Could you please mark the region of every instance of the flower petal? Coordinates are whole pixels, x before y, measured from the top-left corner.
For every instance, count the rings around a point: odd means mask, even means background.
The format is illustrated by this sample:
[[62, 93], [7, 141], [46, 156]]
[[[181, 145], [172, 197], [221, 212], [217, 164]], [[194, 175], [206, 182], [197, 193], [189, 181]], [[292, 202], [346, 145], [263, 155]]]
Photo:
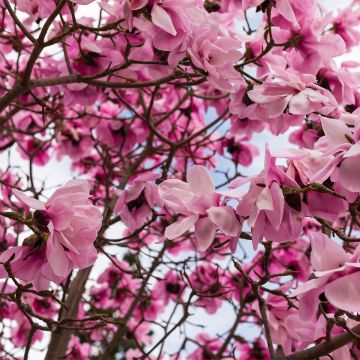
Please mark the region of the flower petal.
[[196, 223], [195, 228], [196, 246], [198, 251], [202, 252], [207, 250], [210, 247], [214, 240], [216, 232], [216, 226], [209, 218], [205, 217], [206, 218], [202, 218]]
[[322, 271], [336, 269], [343, 265], [350, 260], [350, 255], [346, 253], [343, 249], [339, 244], [332, 240], [325, 234], [316, 232], [310, 235], [312, 251], [310, 257], [311, 263], [314, 269]]
[[235, 216], [233, 208], [229, 206], [223, 206], [219, 207], [211, 207], [206, 211], [210, 220], [225, 234], [232, 237], [239, 236], [241, 229], [241, 225]]
[[177, 32], [174, 26], [171, 18], [167, 12], [163, 8], [156, 4], [154, 4], [154, 5], [151, 12], [152, 22], [160, 28], [166, 32], [174, 36], [178, 33]]
[[342, 186], [346, 189], [352, 192], [360, 192], [360, 161], [359, 157], [350, 157], [345, 159], [344, 159], [340, 166], [339, 171], [339, 178]]
[[189, 184], [190, 188], [195, 194], [200, 195], [210, 194], [215, 191], [215, 187], [212, 180], [211, 176], [208, 170], [203, 166], [198, 165], [194, 165], [188, 170], [187, 175], [187, 181]]
[[33, 209], [40, 210], [45, 210], [46, 208], [44, 203], [39, 200], [32, 198], [26, 195], [22, 192], [16, 189], [13, 189], [12, 191], [14, 196], [20, 201], [26, 205]]
[[196, 222], [198, 219], [198, 215], [193, 215], [177, 221], [166, 228], [164, 233], [165, 237], [171, 240], [176, 238], [180, 236], [190, 229]]
[[339, 278], [329, 284], [325, 286], [325, 293], [326, 297], [331, 304], [343, 310], [353, 312], [360, 312], [360, 289], [359, 285], [360, 281], [360, 272], [356, 272]]

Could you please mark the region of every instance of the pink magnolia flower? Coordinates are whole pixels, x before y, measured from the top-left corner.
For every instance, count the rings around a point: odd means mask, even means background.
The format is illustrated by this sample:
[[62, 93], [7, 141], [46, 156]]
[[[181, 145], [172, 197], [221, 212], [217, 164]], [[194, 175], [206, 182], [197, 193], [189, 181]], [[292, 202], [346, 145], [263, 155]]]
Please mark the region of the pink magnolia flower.
[[[23, 314], [18, 311], [18, 317], [17, 315], [15, 319], [16, 321], [16, 326], [14, 326], [11, 330], [11, 340], [14, 345], [18, 347], [25, 347], [30, 334], [31, 326], [30, 322], [28, 320]], [[43, 338], [43, 334], [41, 331], [37, 330], [36, 331], [32, 339], [32, 343], [38, 342], [42, 340]]]
[[267, 345], [263, 338], [259, 337], [252, 342], [252, 346], [248, 343], [236, 343], [235, 345], [238, 350], [239, 354], [239, 359], [244, 360], [256, 360], [260, 359], [265, 360], [270, 360], [270, 356], [268, 350]]
[[163, 279], [159, 280], [156, 284], [154, 288], [154, 292], [158, 298], [162, 298], [166, 306], [170, 300], [178, 302], [182, 300], [182, 294], [185, 289], [185, 285], [183, 280], [180, 275], [175, 272], [171, 270], [166, 273]]
[[56, 6], [56, 2], [52, 0], [51, 1], [31, 0], [21, 0], [17, 2], [18, 9], [30, 15], [31, 17], [34, 21], [40, 19], [46, 18], [54, 11]]
[[354, 46], [358, 45], [360, 41], [360, 33], [357, 27], [359, 20], [359, 13], [358, 2], [354, 1], [351, 5], [342, 10], [339, 14], [333, 21], [333, 32], [339, 35], [344, 41], [346, 45], [347, 49], [349, 49]]
[[[266, 297], [267, 312], [271, 334], [274, 343], [282, 346], [286, 354], [291, 354], [294, 348], [300, 350], [311, 344], [316, 339], [315, 330], [315, 316], [307, 321], [300, 318], [298, 310], [294, 308], [290, 308], [287, 300], [282, 297], [271, 294]], [[278, 289], [279, 291], [284, 290], [288, 290], [292, 283], [288, 283]], [[260, 313], [257, 302], [254, 306], [257, 313]]]
[[326, 67], [330, 64], [331, 59], [344, 53], [346, 47], [345, 43], [340, 35], [328, 32], [324, 32], [324, 24], [320, 21], [314, 21], [312, 17], [303, 21], [299, 30], [290, 29], [289, 31], [280, 27], [273, 27], [273, 36], [276, 43], [294, 42], [287, 49], [288, 52], [286, 58], [291, 69], [308, 74], [317, 74], [321, 67]]
[[21, 148], [19, 145], [19, 150], [20, 154], [23, 159], [29, 159], [30, 156], [33, 160], [33, 163], [40, 166], [44, 166], [50, 159], [47, 148], [44, 148], [44, 145], [42, 141], [35, 138], [30, 138], [23, 141], [22, 140], [22, 144]]
[[96, 305], [100, 305], [116, 309], [120, 316], [124, 315], [128, 310], [137, 291], [140, 286], [139, 280], [131, 276], [131, 267], [125, 262], [116, 261], [116, 266], [113, 265], [107, 268], [99, 277], [97, 282], [103, 286], [99, 288], [94, 289], [94, 293], [95, 297], [94, 302]]
[[299, 309], [301, 318], [307, 320], [315, 313], [319, 303], [319, 295], [323, 293], [328, 301], [334, 306], [340, 309], [351, 312], [360, 312], [360, 294], [358, 284], [360, 280], [359, 262], [360, 254], [360, 247], [357, 247], [353, 255], [346, 253], [342, 247], [323, 233], [315, 232], [310, 235], [312, 250], [310, 259], [316, 278], [310, 280], [299, 286], [300, 287], [291, 294], [292, 297], [298, 297], [300, 304]]
[[277, 70], [278, 76], [277, 82], [270, 78], [260, 85], [256, 85], [253, 89], [247, 92], [248, 97], [253, 103], [248, 106], [244, 115], [254, 118], [274, 118], [279, 116], [287, 110], [290, 115], [302, 115], [309, 114], [316, 111], [324, 114], [328, 114], [335, 109], [338, 105], [332, 94], [327, 90], [315, 84], [315, 78], [310, 75], [298, 75], [289, 71]]
[[[35, 210], [32, 217], [34, 226], [43, 234], [43, 239], [35, 239], [34, 244], [12, 247], [1, 254], [0, 259], [2, 263], [6, 262], [14, 255], [11, 265], [12, 271], [16, 277], [24, 281], [33, 283], [35, 289], [47, 289], [51, 280], [58, 284], [75, 268], [86, 268], [95, 262], [97, 255], [94, 243], [102, 221], [101, 214], [97, 207], [91, 204], [89, 200], [90, 185], [86, 180], [72, 180], [54, 192], [50, 199], [45, 203], [39, 200], [31, 198], [17, 190], [13, 190], [14, 195], [25, 205]], [[7, 277], [6, 272], [2, 268], [0, 276]]]
[[159, 198], [157, 186], [153, 183], [160, 175], [148, 173], [148, 174], [141, 175], [134, 179], [134, 183], [129, 190], [120, 190], [118, 199], [114, 208], [115, 212], [120, 214], [122, 222], [126, 225], [131, 232], [133, 232], [140, 228], [151, 219], [153, 210], [155, 204], [161, 205], [162, 203], [161, 199]]
[[200, 251], [204, 251], [210, 247], [214, 240], [218, 228], [225, 234], [232, 238], [238, 238], [241, 230], [241, 225], [235, 215], [232, 207], [224, 205], [220, 202], [221, 196], [216, 190], [209, 172], [205, 167], [198, 165], [194, 165], [187, 173], [187, 183], [180, 180], [174, 179], [167, 180], [159, 185], [159, 194], [165, 205], [170, 209], [187, 217], [176, 221], [165, 229], [165, 237], [172, 240], [180, 236], [195, 226], [196, 247]]
[[224, 295], [231, 291], [226, 282], [227, 278], [224, 276], [224, 272], [212, 263], [204, 263], [197, 266], [191, 274], [189, 278], [191, 287], [194, 289], [199, 297], [196, 301], [196, 305], [203, 308], [209, 314], [215, 314], [220, 307], [225, 299]]
[[342, 186], [342, 187], [351, 192], [360, 192], [360, 184], [359, 180], [360, 172], [360, 167], [359, 163], [360, 157], [360, 123], [358, 120], [353, 130], [349, 127], [340, 119], [336, 119], [322, 118], [321, 123], [325, 135], [318, 140], [314, 146], [314, 148], [325, 153], [325, 155], [334, 157], [333, 165], [336, 166], [340, 163], [340, 165], [337, 170], [338, 172], [338, 180]]
[[90, 360], [93, 354], [93, 352], [90, 344], [86, 343], [82, 343], [80, 342], [78, 337], [73, 336], [70, 340], [68, 344], [68, 349], [66, 357], [66, 359], [73, 360]]
[[233, 92], [239, 87], [238, 85], [242, 82], [240, 74], [234, 68], [234, 64], [242, 57], [242, 53], [238, 50], [241, 48], [242, 43], [234, 37], [222, 34], [220, 26], [220, 19], [215, 18], [213, 22], [204, 23], [193, 32], [191, 41], [187, 49], [192, 61], [196, 67], [203, 69], [208, 73], [208, 80], [217, 88], [221, 90]]
[[250, 187], [246, 194], [240, 197], [236, 212], [242, 217], [246, 217], [248, 225], [251, 227], [253, 246], [255, 250], [264, 237], [270, 241], [281, 242], [294, 241], [298, 239], [301, 233], [301, 222], [294, 210], [294, 206], [290, 207], [287, 203], [280, 185], [285, 185], [295, 189], [300, 187], [283, 169], [275, 164], [276, 160], [267, 149], [265, 159], [265, 169], [258, 175], [251, 178], [235, 180], [231, 185], [232, 189], [250, 181]]
[[253, 161], [253, 158], [259, 155], [259, 151], [256, 146], [248, 142], [249, 139], [243, 136], [234, 134], [236, 135], [227, 136], [221, 143], [219, 154], [223, 154], [225, 149], [223, 148], [225, 147], [227, 151], [231, 156], [234, 162], [246, 167], [250, 166]]

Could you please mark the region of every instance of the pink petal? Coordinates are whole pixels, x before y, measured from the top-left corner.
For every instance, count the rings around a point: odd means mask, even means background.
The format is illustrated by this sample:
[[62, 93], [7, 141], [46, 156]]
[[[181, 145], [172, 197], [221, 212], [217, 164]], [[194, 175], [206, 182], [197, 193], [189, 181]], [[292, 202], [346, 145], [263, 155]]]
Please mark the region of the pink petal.
[[194, 165], [188, 170], [187, 175], [187, 181], [189, 184], [191, 191], [198, 195], [205, 195], [213, 193], [215, 191], [215, 187], [212, 180], [211, 176], [208, 170], [203, 166], [198, 165]]
[[350, 255], [346, 253], [342, 247], [339, 244], [332, 240], [326, 235], [322, 233], [317, 232], [310, 235], [312, 251], [310, 257], [311, 263], [314, 269], [317, 270], [324, 271], [328, 270], [335, 269], [343, 265], [350, 260]]
[[343, 160], [340, 166], [339, 171], [339, 178], [342, 186], [346, 189], [352, 192], [360, 192], [360, 157], [351, 157]]
[[225, 234], [229, 236], [235, 237], [240, 235], [241, 226], [234, 213], [234, 209], [229, 206], [223, 206], [219, 207], [211, 207], [206, 211], [210, 220]]
[[350, 130], [345, 123], [340, 120], [335, 119], [323, 118], [321, 120], [322, 127], [325, 134], [325, 135], [332, 144], [333, 145], [339, 145], [349, 141], [345, 138], [345, 134], [351, 137], [352, 135]]
[[49, 216], [50, 217], [55, 229], [60, 231], [66, 229], [70, 224], [75, 213], [75, 210], [71, 203], [63, 201], [61, 200], [63, 199], [58, 199], [57, 201], [53, 201], [53, 202], [47, 212]]
[[177, 221], [166, 228], [164, 233], [165, 237], [171, 240], [175, 239], [183, 234], [187, 231], [195, 224], [199, 217], [198, 215], [193, 215]]
[[266, 215], [273, 227], [277, 230], [279, 227], [283, 219], [284, 209], [284, 198], [283, 193], [278, 183], [274, 182], [271, 186], [270, 190], [272, 201], [273, 207], [273, 211], [266, 211]]
[[160, 28], [174, 36], [178, 33], [177, 32], [174, 26], [171, 18], [169, 15], [163, 8], [156, 4], [154, 4], [154, 5], [151, 12], [152, 22]]
[[327, 193], [322, 193], [315, 191], [311, 190], [307, 192], [307, 202], [309, 210], [312, 216], [316, 216], [332, 222], [338, 219], [339, 215], [345, 213], [349, 204], [344, 200]]
[[339, 278], [329, 284], [325, 288], [325, 294], [330, 303], [335, 306], [343, 310], [351, 312], [360, 312], [360, 272], [356, 272]]
[[198, 251], [202, 252], [206, 250], [210, 247], [214, 240], [216, 232], [216, 226], [209, 218], [205, 217], [206, 218], [202, 218], [196, 223], [195, 228], [196, 246]]
[[344, 158], [349, 157], [360, 156], [360, 141], [359, 141], [351, 147], [344, 155]]
[[13, 189], [12, 191], [14, 196], [20, 201], [31, 208], [37, 210], [45, 210], [46, 208], [44, 203], [39, 200], [32, 198], [29, 197], [22, 192], [16, 189]]
[[49, 237], [46, 248], [47, 252], [47, 256], [49, 263], [50, 268], [51, 268], [55, 275], [61, 277], [65, 278], [68, 274], [68, 265], [69, 261], [63, 247], [61, 246], [60, 242], [55, 239], [55, 237]]
[[164, 201], [165, 205], [171, 209], [180, 213], [185, 214], [188, 212], [188, 209], [193, 199], [193, 195], [190, 190], [191, 190], [189, 184], [179, 180], [175, 179], [171, 179], [163, 182], [159, 185], [158, 190], [160, 198]]
[[290, 4], [289, 0], [277, 0], [276, 4], [276, 8], [282, 16], [283, 16], [289, 21], [298, 27], [299, 25], [297, 19], [293, 10]]
[[79, 202], [83, 202], [88, 200], [90, 191], [90, 185], [88, 181], [86, 180], [79, 179], [77, 180], [73, 180], [69, 181], [63, 186], [55, 191], [46, 203], [48, 207], [57, 197], [68, 195], [71, 199], [72, 198], [76, 195], [76, 201]]

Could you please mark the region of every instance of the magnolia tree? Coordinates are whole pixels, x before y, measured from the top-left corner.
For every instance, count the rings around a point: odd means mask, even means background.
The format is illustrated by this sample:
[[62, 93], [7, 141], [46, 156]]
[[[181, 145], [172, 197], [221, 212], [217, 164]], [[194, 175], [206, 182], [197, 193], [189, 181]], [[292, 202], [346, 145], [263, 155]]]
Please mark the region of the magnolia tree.
[[[334, 59], [352, 51], [360, 43], [360, 11], [357, 0], [341, 11], [331, 12], [315, 0], [103, 0], [0, 0], [1, 19], [0, 36], [0, 167], [0, 316], [0, 359], [130, 359], [237, 359], [246, 360], [283, 359], [360, 359], [360, 102], [358, 62]], [[253, 139], [255, 134], [268, 131], [274, 137], [287, 133], [290, 141], [275, 151]], [[254, 158], [265, 151], [261, 172], [254, 171]], [[68, 181], [57, 180], [68, 164], [72, 169]], [[209, 332], [210, 325], [221, 320], [226, 326]], [[46, 175], [54, 161], [57, 166], [52, 168], [52, 182]], [[12, 161], [15, 155], [22, 159], [20, 167]]]

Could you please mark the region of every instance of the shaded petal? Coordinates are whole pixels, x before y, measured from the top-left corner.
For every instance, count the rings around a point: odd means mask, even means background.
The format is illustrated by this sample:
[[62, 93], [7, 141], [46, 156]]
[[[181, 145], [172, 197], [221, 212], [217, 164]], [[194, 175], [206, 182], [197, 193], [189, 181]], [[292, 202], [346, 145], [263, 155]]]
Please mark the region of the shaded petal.
[[225, 234], [232, 237], [239, 236], [241, 229], [241, 225], [237, 219], [234, 213], [234, 209], [229, 206], [223, 206], [221, 207], [211, 207], [206, 211], [210, 220]]
[[154, 5], [151, 12], [152, 22], [160, 28], [170, 34], [174, 36], [178, 33], [177, 32], [174, 26], [171, 18], [167, 12], [163, 8], [156, 4], [154, 4]]
[[64, 249], [58, 240], [54, 236], [50, 236], [47, 242], [47, 246], [46, 250], [50, 268], [51, 268], [55, 275], [64, 278], [68, 275], [69, 271], [68, 270], [68, 265], [69, 261], [66, 254]]
[[325, 294], [330, 303], [340, 309], [351, 312], [360, 312], [360, 272], [356, 272], [339, 278], [329, 284], [325, 285]]
[[272, 202], [273, 211], [266, 211], [266, 215], [270, 222], [273, 227], [277, 230], [278, 230], [283, 219], [284, 211], [284, 198], [283, 193], [278, 183], [274, 182], [271, 186], [270, 191]]
[[342, 186], [346, 189], [352, 192], [360, 192], [360, 161], [359, 157], [350, 157], [345, 159], [344, 159], [340, 166], [339, 171], [339, 178]]
[[15, 197], [20, 201], [26, 205], [33, 209], [40, 210], [44, 210], [46, 209], [45, 204], [41, 201], [30, 197], [26, 195], [22, 192], [16, 189], [13, 189], [12, 192]]
[[196, 244], [197, 250], [201, 252], [206, 250], [210, 247], [214, 240], [216, 232], [216, 226], [209, 218], [205, 217], [206, 218], [202, 218], [197, 222], [195, 226], [195, 230]]
[[342, 247], [339, 244], [332, 240], [325, 234], [316, 232], [310, 235], [312, 251], [310, 257], [311, 263], [314, 269], [317, 270], [323, 271], [335, 269], [340, 267], [350, 260], [350, 255], [346, 253]]
[[330, 142], [334, 145], [339, 145], [345, 143], [349, 142], [348, 141], [345, 136], [346, 135], [350, 136], [351, 138], [352, 134], [351, 131], [343, 121], [335, 119], [323, 118], [321, 120], [322, 127], [326, 137], [327, 137]]
[[171, 240], [183, 234], [187, 231], [195, 224], [199, 217], [198, 215], [193, 215], [177, 221], [166, 228], [164, 233], [165, 237]]

